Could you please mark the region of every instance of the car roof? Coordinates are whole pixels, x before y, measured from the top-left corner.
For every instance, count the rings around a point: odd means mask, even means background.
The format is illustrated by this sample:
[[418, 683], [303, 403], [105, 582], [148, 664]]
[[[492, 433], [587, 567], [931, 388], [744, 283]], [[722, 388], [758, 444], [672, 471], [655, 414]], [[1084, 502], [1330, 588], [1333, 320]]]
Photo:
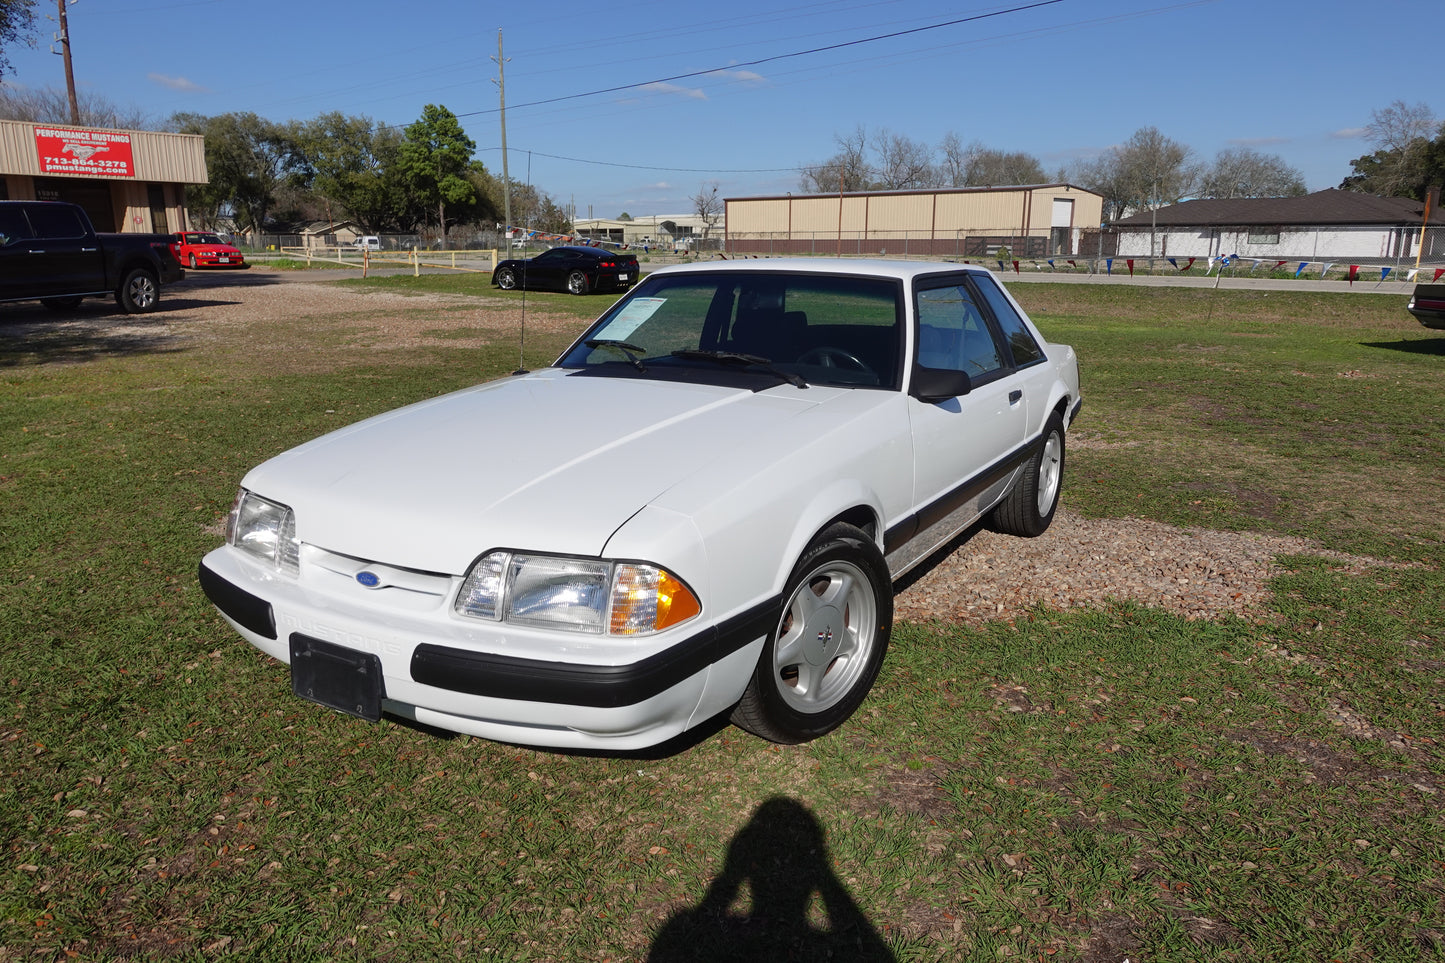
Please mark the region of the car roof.
[[616, 254], [616, 252], [600, 248], [584, 245], [560, 245], [548, 250], [561, 250], [573, 252], [585, 253], [599, 256]]
[[889, 278], [908, 281], [916, 277], [930, 274], [967, 272], [989, 274], [988, 269], [981, 266], [956, 262], [865, 258], [815, 258], [783, 257], [777, 258], [736, 259], [696, 262], [659, 268], [650, 274], [736, 272], [769, 272], [858, 275]]

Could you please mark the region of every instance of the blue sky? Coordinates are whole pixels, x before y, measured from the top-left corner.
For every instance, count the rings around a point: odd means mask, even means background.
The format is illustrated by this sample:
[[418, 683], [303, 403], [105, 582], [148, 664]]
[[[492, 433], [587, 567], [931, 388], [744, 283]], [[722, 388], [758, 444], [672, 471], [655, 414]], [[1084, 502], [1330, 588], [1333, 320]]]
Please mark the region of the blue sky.
[[[886, 130], [935, 146], [950, 131], [966, 142], [1036, 155], [1050, 174], [1070, 160], [1092, 156], [1151, 124], [1207, 160], [1224, 148], [1240, 145], [1279, 155], [1303, 173], [1310, 190], [1336, 186], [1367, 147], [1361, 135], [1372, 111], [1397, 99], [1445, 110], [1426, 82], [1432, 68], [1404, 45], [1438, 26], [1439, 0], [1400, 0], [1364, 6], [1333, 0], [1193, 0], [942, 2], [927, 0], [583, 2], [511, 3], [441, 0], [410, 4], [367, 0], [83, 0], [68, 8], [76, 83], [160, 119], [177, 112], [252, 111], [275, 120], [305, 120], [332, 109], [404, 126], [435, 102], [457, 113], [488, 169], [501, 172], [496, 53], [499, 29], [505, 45], [509, 171], [588, 217], [683, 212], [705, 184], [727, 197], [798, 190], [800, 167], [832, 156], [839, 133]], [[10, 84], [63, 87], [63, 61], [48, 50], [53, 23], [46, 19], [37, 49], [14, 48]], [[53, 0], [38, 0], [38, 12], [54, 16]]]

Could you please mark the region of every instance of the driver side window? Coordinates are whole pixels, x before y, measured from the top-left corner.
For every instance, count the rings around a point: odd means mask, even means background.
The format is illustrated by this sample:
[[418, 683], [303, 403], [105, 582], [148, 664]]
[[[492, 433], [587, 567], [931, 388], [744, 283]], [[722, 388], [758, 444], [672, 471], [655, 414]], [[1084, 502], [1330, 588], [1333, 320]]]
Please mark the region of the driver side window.
[[1004, 363], [1002, 354], [980, 310], [964, 285], [960, 283], [944, 287], [924, 289], [918, 292], [917, 310], [919, 327], [917, 360], [920, 365], [931, 368], [965, 371], [975, 381], [1002, 369]]

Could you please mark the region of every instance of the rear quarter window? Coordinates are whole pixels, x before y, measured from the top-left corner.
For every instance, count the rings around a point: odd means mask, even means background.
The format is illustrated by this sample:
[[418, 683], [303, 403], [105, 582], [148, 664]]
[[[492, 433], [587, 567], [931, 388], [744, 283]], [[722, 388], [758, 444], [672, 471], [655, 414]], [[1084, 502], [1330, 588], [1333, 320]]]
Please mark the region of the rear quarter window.
[[1044, 353], [1028, 327], [995, 280], [989, 276], [975, 276], [972, 280], [990, 309], [1003, 333], [1012, 355], [1014, 364], [1021, 367], [1044, 360]]

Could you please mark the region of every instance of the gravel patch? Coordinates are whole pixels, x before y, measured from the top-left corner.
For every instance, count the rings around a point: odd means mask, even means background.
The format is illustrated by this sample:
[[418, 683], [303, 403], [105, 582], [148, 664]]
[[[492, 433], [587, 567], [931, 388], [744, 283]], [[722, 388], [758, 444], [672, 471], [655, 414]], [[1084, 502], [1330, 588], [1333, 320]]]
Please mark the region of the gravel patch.
[[1283, 570], [1273, 561], [1279, 555], [1310, 555], [1328, 558], [1354, 574], [1392, 563], [1325, 550], [1315, 542], [1301, 538], [1178, 527], [1138, 518], [1090, 519], [1059, 509], [1047, 533], [1031, 540], [982, 530], [937, 562], [896, 596], [895, 617], [901, 620], [962, 622], [976, 625], [991, 619], [1013, 619], [1037, 605], [1060, 609], [1103, 606], [1112, 601], [1130, 601], [1170, 611], [1190, 620], [1232, 615], [1255, 621], [1264, 617], [1270, 593], [1267, 583]]

